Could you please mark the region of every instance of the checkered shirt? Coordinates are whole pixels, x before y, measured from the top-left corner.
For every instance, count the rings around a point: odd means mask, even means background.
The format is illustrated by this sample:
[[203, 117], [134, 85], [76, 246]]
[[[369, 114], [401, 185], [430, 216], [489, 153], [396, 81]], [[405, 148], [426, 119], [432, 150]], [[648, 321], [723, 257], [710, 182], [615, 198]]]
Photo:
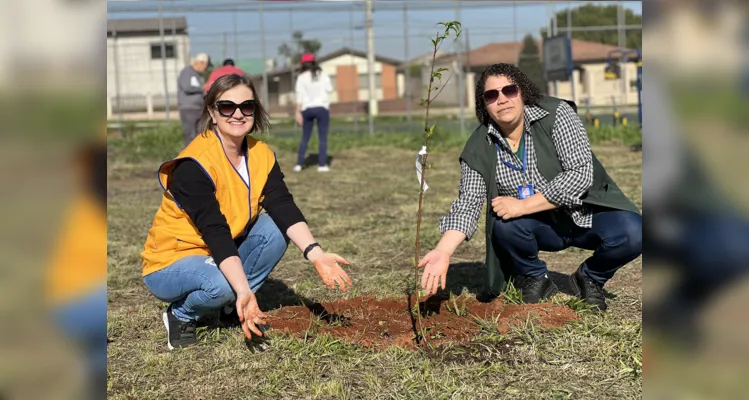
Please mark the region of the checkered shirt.
[[[526, 124], [525, 145], [527, 161], [527, 176], [536, 193], [541, 192], [546, 199], [566, 212], [578, 227], [588, 228], [592, 226], [592, 210], [579, 199], [592, 185], [593, 177], [592, 154], [586, 131], [579, 117], [566, 102], [560, 102], [553, 127], [552, 136], [563, 170], [550, 183], [538, 171], [535, 151], [532, 136], [528, 127], [529, 123], [548, 115], [548, 112], [537, 106], [525, 106], [524, 113]], [[475, 234], [482, 208], [486, 199], [486, 191], [485, 182], [480, 174], [461, 160], [461, 177], [458, 197], [452, 204], [449, 214], [440, 219], [440, 231], [456, 230], [465, 234], [468, 241]], [[518, 167], [522, 167], [522, 162], [511, 150], [501, 136], [499, 131], [493, 124], [489, 125], [486, 139], [490, 144], [498, 143], [501, 150], [497, 152], [498, 159], [496, 175], [499, 196], [518, 197], [518, 186], [522, 185], [524, 180], [522, 173], [505, 165], [503, 161]]]

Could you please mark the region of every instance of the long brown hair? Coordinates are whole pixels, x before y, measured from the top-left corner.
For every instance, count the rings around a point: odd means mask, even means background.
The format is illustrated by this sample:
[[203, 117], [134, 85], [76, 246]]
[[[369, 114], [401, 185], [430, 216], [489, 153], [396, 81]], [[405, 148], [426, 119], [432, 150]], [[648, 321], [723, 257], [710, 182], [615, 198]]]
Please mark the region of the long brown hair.
[[262, 133], [267, 132], [270, 128], [270, 123], [268, 115], [261, 103], [253, 83], [249, 78], [235, 74], [221, 76], [214, 82], [204, 99], [204, 106], [202, 114], [198, 122], [198, 132], [204, 135], [208, 131], [213, 129], [214, 125], [210, 116], [209, 109], [214, 107], [217, 100], [223, 93], [240, 85], [244, 85], [251, 89], [254, 98], [256, 102], [256, 109], [254, 115], [254, 122], [250, 132], [251, 133], [258, 131]]

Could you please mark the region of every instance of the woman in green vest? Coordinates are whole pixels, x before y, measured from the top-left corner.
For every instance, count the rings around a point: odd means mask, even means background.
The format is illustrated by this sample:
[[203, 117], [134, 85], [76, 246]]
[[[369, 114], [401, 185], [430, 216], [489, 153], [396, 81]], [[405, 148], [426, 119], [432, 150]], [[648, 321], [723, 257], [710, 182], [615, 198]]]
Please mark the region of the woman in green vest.
[[441, 241], [418, 264], [423, 267], [422, 286], [434, 294], [440, 285], [444, 287], [450, 257], [463, 240], [470, 240], [476, 230], [482, 207], [487, 201], [486, 228], [486, 263], [488, 271], [488, 295], [494, 297], [504, 290], [509, 277], [513, 276], [514, 286], [520, 290], [525, 303], [535, 303], [556, 293], [559, 289], [548, 276], [546, 263], [538, 257], [539, 251], [557, 252], [572, 246], [595, 251], [570, 277], [571, 286], [577, 295], [601, 311], [606, 309], [603, 287], [619, 268], [638, 257], [642, 251], [642, 218], [638, 209], [620, 190], [591, 151], [586, 131], [580, 119], [568, 102], [544, 95], [522, 71], [510, 64], [494, 64], [485, 69], [476, 85], [476, 115], [480, 124], [468, 141], [460, 157], [461, 175], [458, 197], [453, 203], [449, 214], [440, 219]]

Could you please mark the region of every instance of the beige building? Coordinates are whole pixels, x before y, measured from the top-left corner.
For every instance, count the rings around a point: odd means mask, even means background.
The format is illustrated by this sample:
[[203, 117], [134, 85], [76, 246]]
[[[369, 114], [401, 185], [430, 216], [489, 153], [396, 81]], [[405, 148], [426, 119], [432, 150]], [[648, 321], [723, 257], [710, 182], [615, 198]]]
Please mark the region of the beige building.
[[162, 60], [162, 51], [159, 19], [119, 19], [107, 21], [107, 102], [108, 116], [117, 111], [130, 112], [148, 111], [149, 115], [156, 109], [164, 109], [166, 102], [165, 89], [168, 90], [170, 109], [175, 110], [177, 106], [177, 79], [180, 72], [189, 62], [189, 42], [186, 17], [163, 18], [163, 25], [165, 33], [164, 60]]
[[[368, 65], [366, 53], [347, 48], [343, 48], [317, 58], [318, 63], [324, 72], [330, 77], [334, 91], [331, 95], [331, 112], [335, 113], [350, 111], [357, 107], [363, 113], [363, 104], [369, 100]], [[295, 105], [294, 87], [298, 69], [285, 68], [267, 73], [268, 79], [268, 98], [267, 103], [270, 110], [275, 113], [288, 113]], [[396, 69], [400, 61], [375, 55], [374, 69], [375, 75], [375, 97], [379, 102], [397, 99], [402, 79], [397, 76]], [[251, 77], [257, 88], [262, 87], [263, 76], [258, 74]]]

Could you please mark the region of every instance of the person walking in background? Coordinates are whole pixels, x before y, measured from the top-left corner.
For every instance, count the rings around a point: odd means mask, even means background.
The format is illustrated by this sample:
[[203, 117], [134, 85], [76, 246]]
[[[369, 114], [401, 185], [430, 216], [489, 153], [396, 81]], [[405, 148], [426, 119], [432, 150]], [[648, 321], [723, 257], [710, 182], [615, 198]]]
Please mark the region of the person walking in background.
[[329, 94], [333, 90], [329, 76], [323, 72], [317, 63], [313, 54], [307, 52], [301, 56], [301, 72], [297, 79], [295, 88], [297, 105], [296, 114], [296, 122], [303, 127], [303, 136], [298, 149], [298, 160], [292, 171], [297, 172], [302, 171], [308, 143], [311, 137], [314, 122], [317, 121], [319, 143], [318, 156], [318, 172], [329, 172], [327, 161], [327, 138], [330, 116], [329, 107], [330, 103]]
[[180, 73], [178, 80], [178, 106], [186, 147], [197, 134], [197, 124], [203, 109], [204, 84], [205, 80], [202, 74], [206, 71], [210, 64], [210, 60], [207, 54], [201, 52], [193, 58], [190, 66], [185, 67]]
[[207, 82], [204, 86], [204, 92], [208, 92], [212, 84], [219, 78], [226, 75], [235, 74], [242, 76], [246, 76], [246, 73], [241, 69], [235, 66], [234, 60], [226, 58], [224, 61], [222, 66], [212, 71], [209, 77]]

